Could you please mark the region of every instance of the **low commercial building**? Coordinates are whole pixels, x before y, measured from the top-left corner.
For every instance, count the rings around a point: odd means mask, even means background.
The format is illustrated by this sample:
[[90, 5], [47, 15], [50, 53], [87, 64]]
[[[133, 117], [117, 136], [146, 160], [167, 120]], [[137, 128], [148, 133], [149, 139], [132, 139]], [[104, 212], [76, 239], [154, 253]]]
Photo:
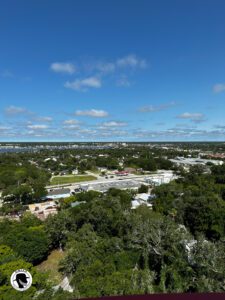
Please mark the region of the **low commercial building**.
[[49, 190], [48, 194], [47, 195], [45, 198], [46, 199], [54, 199], [54, 200], [62, 198], [66, 198], [71, 196], [71, 193], [69, 188], [63, 188], [59, 189], [55, 189]]
[[152, 174], [150, 175], [145, 177], [145, 182], [151, 185], [156, 186], [163, 184], [166, 184], [173, 180], [177, 178], [173, 171], [169, 170], [160, 170], [156, 172], [158, 173]]
[[188, 167], [196, 165], [206, 165], [208, 163], [215, 165], [222, 165], [224, 162], [220, 160], [205, 159], [199, 158], [189, 158], [181, 157], [177, 157], [174, 159], [170, 159], [171, 162], [179, 166], [182, 165], [180, 166]]
[[125, 189], [132, 189], [136, 190], [141, 186], [141, 182], [135, 180], [127, 179], [116, 180], [104, 182], [85, 184], [81, 184], [80, 187], [83, 191], [95, 190], [101, 192], [105, 192], [109, 190], [110, 188]]

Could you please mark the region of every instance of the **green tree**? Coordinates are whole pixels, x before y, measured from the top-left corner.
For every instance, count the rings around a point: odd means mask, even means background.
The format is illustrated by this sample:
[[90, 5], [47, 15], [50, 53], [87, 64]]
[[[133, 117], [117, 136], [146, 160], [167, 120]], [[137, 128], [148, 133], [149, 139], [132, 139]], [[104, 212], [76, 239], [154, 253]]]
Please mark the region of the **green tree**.
[[49, 242], [46, 234], [41, 227], [32, 227], [28, 228], [22, 226], [14, 227], [5, 235], [3, 241], [8, 245], [16, 252], [27, 261], [36, 264], [43, 260], [47, 256], [49, 249]]
[[13, 261], [18, 259], [18, 255], [9, 247], [6, 245], [0, 245], [0, 265], [3, 264], [7, 263], [8, 262]]
[[[46, 275], [37, 272], [37, 270], [31, 265], [33, 264], [28, 263], [21, 259], [16, 260], [8, 262], [1, 265], [0, 266], [0, 299], [7, 300], [21, 299], [22, 300], [29, 300], [33, 298], [37, 290], [40, 290], [46, 288], [47, 284], [46, 283], [46, 279], [47, 279]], [[13, 272], [19, 269], [24, 269], [30, 272], [33, 278], [32, 285], [28, 290], [22, 293], [13, 289], [10, 282], [10, 278]]]
[[53, 248], [60, 248], [65, 246], [69, 232], [72, 232], [76, 230], [76, 225], [69, 210], [62, 210], [56, 215], [50, 215], [46, 220], [44, 224], [44, 228], [50, 242], [50, 247]]
[[142, 184], [138, 189], [138, 193], [148, 193], [148, 186]]

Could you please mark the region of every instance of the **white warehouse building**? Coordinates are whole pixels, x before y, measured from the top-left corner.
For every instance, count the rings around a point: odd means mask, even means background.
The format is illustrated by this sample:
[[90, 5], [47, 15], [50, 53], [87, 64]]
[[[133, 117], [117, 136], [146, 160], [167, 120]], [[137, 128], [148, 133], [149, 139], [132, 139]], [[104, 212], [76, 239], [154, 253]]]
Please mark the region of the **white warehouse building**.
[[157, 185], [166, 184], [170, 182], [172, 180], [176, 179], [177, 177], [172, 170], [158, 170], [157, 173], [150, 175], [146, 177], [145, 178], [145, 182], [149, 184]]

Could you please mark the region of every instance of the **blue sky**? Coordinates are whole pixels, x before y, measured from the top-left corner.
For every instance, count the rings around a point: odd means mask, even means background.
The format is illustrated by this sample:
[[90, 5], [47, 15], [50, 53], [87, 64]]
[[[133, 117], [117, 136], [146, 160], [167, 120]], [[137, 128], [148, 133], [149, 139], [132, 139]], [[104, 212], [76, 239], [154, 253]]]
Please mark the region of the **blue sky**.
[[1, 0], [0, 20], [0, 141], [154, 141], [225, 140], [225, 0], [220, 0], [169, 0], [122, 0], [94, 0], [59, 0], [55, 1], [49, 0], [32, 1]]

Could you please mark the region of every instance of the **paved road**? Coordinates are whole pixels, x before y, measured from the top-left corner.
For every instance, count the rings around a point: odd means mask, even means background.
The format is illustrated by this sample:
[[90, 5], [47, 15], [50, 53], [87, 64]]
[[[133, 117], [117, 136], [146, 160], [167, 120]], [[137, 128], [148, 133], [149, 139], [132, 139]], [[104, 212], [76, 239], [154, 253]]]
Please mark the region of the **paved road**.
[[125, 181], [134, 180], [142, 182], [146, 181], [145, 180], [146, 175], [138, 175], [130, 174], [127, 176], [120, 177], [116, 176], [113, 178], [109, 178], [107, 179], [104, 177], [99, 176], [98, 179], [90, 181], [85, 181], [77, 183], [73, 183], [56, 185], [52, 185], [45, 187], [48, 189], [53, 189], [59, 187], [65, 187], [71, 189], [69, 190], [73, 190], [80, 185], [90, 184], [94, 185], [95, 184], [105, 183], [109, 183]]
[[[103, 183], [109, 183], [118, 182], [132, 180], [137, 181], [141, 183], [146, 183], [145, 180], [145, 178], [152, 177], [152, 176], [161, 177], [164, 170], [157, 170], [159, 171], [154, 173], [148, 174], [140, 175], [130, 174], [126, 175], [128, 176], [118, 176], [112, 173], [112, 175], [108, 175], [107, 174], [108, 178], [103, 177], [89, 171], [85, 172], [89, 175], [92, 175], [98, 178], [96, 180], [79, 182], [80, 183], [73, 183], [57, 185], [52, 185], [45, 187], [48, 189], [52, 189], [62, 187], [66, 187], [70, 189], [72, 191], [76, 188], [81, 185], [85, 185], [89, 184], [93, 185]], [[112, 178], [110, 178], [110, 176], [115, 176]], [[170, 178], [170, 180], [174, 179], [175, 177], [174, 178]]]

